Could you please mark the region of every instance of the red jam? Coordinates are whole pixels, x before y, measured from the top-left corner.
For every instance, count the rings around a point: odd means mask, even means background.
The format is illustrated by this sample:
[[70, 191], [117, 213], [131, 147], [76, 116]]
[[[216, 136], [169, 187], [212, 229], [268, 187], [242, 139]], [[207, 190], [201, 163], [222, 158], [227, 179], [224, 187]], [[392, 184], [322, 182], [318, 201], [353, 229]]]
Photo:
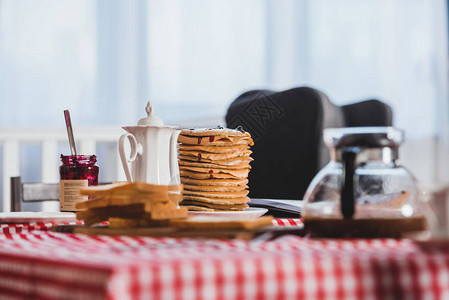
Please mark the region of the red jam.
[[215, 136], [210, 136], [209, 138], [209, 142], [213, 142], [215, 140]]
[[59, 168], [61, 180], [75, 180], [88, 179], [88, 186], [98, 185], [98, 179], [99, 167], [95, 165], [96, 161], [96, 155], [77, 155], [76, 157], [69, 155], [67, 156], [61, 155], [61, 160], [62, 164]]
[[198, 137], [198, 144], [201, 144], [202, 138], [203, 137]]
[[202, 156], [201, 153], [198, 153], [198, 161], [201, 161]]

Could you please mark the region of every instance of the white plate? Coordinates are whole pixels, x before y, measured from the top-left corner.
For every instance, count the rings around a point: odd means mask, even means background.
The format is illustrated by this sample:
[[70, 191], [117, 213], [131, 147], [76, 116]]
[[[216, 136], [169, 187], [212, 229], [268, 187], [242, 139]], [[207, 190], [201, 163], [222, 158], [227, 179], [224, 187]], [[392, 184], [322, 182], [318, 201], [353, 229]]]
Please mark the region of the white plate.
[[231, 218], [242, 219], [251, 219], [259, 217], [265, 214], [268, 210], [269, 209], [261, 208], [250, 207], [242, 211], [189, 211], [188, 214], [191, 215], [212, 216]]
[[69, 212], [2, 212], [0, 215], [0, 223], [20, 223], [41, 222], [73, 222], [77, 220], [75, 213]]

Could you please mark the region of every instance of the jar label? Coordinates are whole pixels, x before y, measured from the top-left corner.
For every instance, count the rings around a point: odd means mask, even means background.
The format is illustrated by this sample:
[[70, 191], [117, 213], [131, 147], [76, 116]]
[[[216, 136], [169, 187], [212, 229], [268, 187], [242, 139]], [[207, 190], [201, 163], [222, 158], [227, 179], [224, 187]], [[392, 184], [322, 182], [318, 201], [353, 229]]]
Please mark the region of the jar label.
[[60, 211], [79, 211], [74, 207], [77, 202], [88, 200], [88, 196], [83, 196], [79, 195], [79, 190], [82, 188], [88, 187], [88, 182], [87, 178], [82, 180], [60, 180]]

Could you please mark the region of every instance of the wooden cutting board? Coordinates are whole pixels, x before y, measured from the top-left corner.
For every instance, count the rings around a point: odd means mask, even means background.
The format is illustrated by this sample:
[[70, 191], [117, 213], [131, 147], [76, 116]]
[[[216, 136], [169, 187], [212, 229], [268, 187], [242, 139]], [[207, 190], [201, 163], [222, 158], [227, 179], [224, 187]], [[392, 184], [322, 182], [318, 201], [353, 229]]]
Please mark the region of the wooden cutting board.
[[202, 229], [184, 229], [167, 227], [155, 228], [109, 228], [105, 226], [92, 227], [76, 226], [67, 227], [67, 226], [62, 225], [53, 227], [52, 230], [58, 232], [71, 232], [79, 234], [98, 235], [103, 235], [120, 236], [118, 235], [135, 236], [164, 237], [182, 238], [186, 237], [191, 238], [205, 238], [230, 239], [253, 240], [251, 239], [269, 240], [285, 234], [290, 234], [304, 236], [305, 234], [304, 230], [299, 227], [267, 226], [254, 229], [212, 229], [208, 230]]

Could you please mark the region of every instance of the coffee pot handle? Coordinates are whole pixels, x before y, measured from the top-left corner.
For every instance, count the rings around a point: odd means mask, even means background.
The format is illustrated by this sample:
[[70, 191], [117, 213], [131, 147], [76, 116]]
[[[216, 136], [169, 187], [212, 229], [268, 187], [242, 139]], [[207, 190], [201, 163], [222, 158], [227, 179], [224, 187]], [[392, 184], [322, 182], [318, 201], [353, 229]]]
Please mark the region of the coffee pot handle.
[[177, 148], [178, 142], [177, 142], [179, 134], [180, 134], [181, 130], [175, 130], [172, 134], [170, 141], [170, 156], [169, 160], [170, 168], [170, 176], [171, 180], [170, 184], [175, 184], [179, 185], [181, 183], [180, 180], [179, 168], [178, 159], [178, 150]]
[[[127, 181], [132, 182], [133, 182], [133, 180], [130, 169], [129, 164], [129, 163], [133, 162], [136, 158], [138, 153], [138, 146], [137, 141], [134, 135], [129, 133], [127, 133], [120, 136], [118, 145], [119, 149], [120, 158], [122, 163], [123, 169], [124, 169]], [[127, 159], [125, 152], [125, 140], [128, 139], [130, 144], [131, 150], [130, 156]]]
[[354, 178], [356, 167], [355, 163], [358, 150], [356, 149], [349, 149], [343, 151], [342, 156], [342, 179], [340, 192], [341, 198], [341, 213], [345, 219], [350, 219], [353, 217], [355, 210], [354, 187]]

